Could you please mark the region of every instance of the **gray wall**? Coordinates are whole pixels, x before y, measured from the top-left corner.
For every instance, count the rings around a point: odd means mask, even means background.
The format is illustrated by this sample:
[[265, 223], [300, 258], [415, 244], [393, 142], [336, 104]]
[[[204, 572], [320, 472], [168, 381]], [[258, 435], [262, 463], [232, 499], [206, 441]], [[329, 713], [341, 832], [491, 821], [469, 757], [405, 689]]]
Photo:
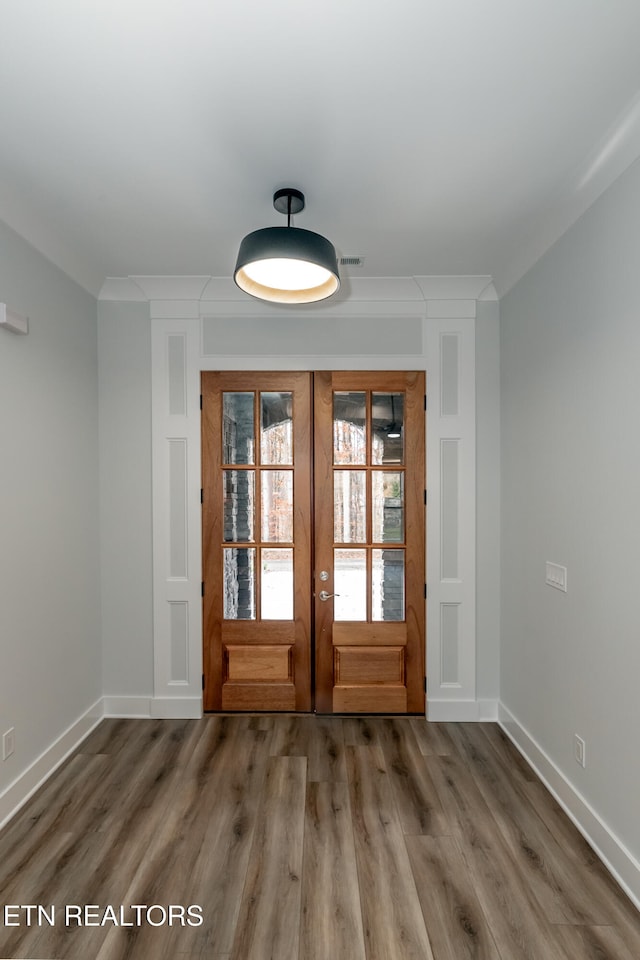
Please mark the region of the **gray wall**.
[[0, 791], [16, 778], [101, 695], [100, 614], [98, 576], [98, 426], [96, 301], [0, 222], [0, 299], [30, 318], [29, 336], [19, 336], [0, 330], [0, 734], [15, 726], [15, 755], [0, 765]]
[[[637, 162], [608, 190], [501, 302], [502, 434], [502, 605], [501, 700], [583, 797], [635, 856], [640, 858], [640, 768], [636, 736], [640, 730], [640, 545], [640, 300], [640, 166]], [[547, 559], [568, 567], [568, 592], [564, 594], [544, 584]], [[575, 732], [586, 740], [587, 767], [583, 771], [572, 756]]]
[[103, 686], [105, 696], [153, 696], [152, 516], [151, 489], [151, 339], [148, 303], [100, 302], [98, 306], [101, 497], [100, 502], [100, 550], [102, 585]]

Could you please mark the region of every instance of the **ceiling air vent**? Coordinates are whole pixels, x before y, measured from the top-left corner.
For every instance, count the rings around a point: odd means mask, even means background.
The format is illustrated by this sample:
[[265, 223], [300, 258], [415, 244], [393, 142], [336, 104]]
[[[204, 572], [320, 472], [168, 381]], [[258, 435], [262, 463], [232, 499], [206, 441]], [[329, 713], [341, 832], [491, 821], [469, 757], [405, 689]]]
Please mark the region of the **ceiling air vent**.
[[364, 257], [360, 256], [341, 256], [339, 262], [341, 266], [362, 267], [364, 263]]

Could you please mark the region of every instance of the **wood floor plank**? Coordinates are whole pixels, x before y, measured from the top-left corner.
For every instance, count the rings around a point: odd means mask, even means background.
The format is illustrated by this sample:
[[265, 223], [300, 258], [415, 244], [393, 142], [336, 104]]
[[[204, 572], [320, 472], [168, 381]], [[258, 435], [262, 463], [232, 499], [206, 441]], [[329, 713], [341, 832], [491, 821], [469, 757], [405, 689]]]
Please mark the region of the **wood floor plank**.
[[169, 957], [181, 950], [203, 954], [230, 953], [233, 943], [260, 799], [268, 761], [269, 733], [224, 716], [203, 720], [200, 736], [173, 796], [165, 817], [125, 895], [126, 903], [170, 903], [202, 906], [204, 922], [199, 927], [177, 926], [171, 930], [142, 927], [132, 931], [112, 930], [98, 960], [119, 959], [126, 946], [140, 956]]
[[230, 960], [230, 954], [211, 954], [207, 952], [187, 953], [182, 953], [174, 954], [175, 960]]
[[[199, 927], [92, 927], [0, 927], [0, 957], [69, 960], [324, 960], [466, 960], [629, 960], [640, 957], [640, 915], [549, 793], [515, 755], [513, 745], [495, 725], [428, 724], [418, 718], [215, 715], [198, 720], [109, 720], [100, 725], [0, 833], [0, 903], [54, 904], [59, 916], [65, 905], [201, 904], [204, 922]], [[432, 791], [446, 820], [447, 836], [435, 836]]]
[[94, 729], [78, 748], [75, 755], [98, 754], [112, 755], [129, 752], [132, 740], [152, 738], [157, 738], [162, 725], [162, 721], [142, 719], [133, 725], [129, 719], [121, 718], [106, 718]]
[[262, 799], [255, 831], [246, 883], [241, 904], [236, 936], [232, 952], [232, 960], [299, 960], [300, 918], [307, 761], [302, 757], [270, 757]]
[[163, 721], [143, 721], [134, 723], [124, 720], [105, 720], [27, 803], [2, 833], [0, 840], [0, 860], [7, 871], [20, 869], [12, 860], [12, 848], [20, 851], [20, 857], [25, 858], [30, 850], [37, 852], [48, 832], [67, 831], [77, 834], [103, 829], [106, 812], [114, 796], [126, 795], [128, 785], [136, 774], [140, 756], [151, 755], [159, 742], [161, 747], [165, 736], [175, 736], [175, 730], [184, 731], [184, 721], [177, 721], [178, 726], [169, 730]]
[[469, 875], [468, 867], [459, 848], [458, 841], [451, 837], [411, 837], [407, 842], [407, 848], [435, 960], [501, 960]]
[[539, 782], [535, 773], [503, 729], [496, 723], [482, 723], [477, 725], [479, 730], [487, 739], [505, 764], [509, 766], [513, 775], [528, 783]]
[[22, 810], [0, 835], [0, 862], [2, 866], [2, 876], [0, 880], [0, 902], [9, 902], [7, 885], [11, 879], [29, 871], [31, 862], [36, 861], [36, 870], [40, 873], [42, 848], [61, 834], [76, 835], [90, 829], [97, 796], [100, 792], [100, 784], [109, 764], [109, 758], [104, 756], [72, 757]]
[[597, 855], [559, 804], [540, 780], [525, 783], [524, 790], [528, 799], [571, 859], [576, 860], [581, 864], [588, 866], [600, 862]]
[[331, 781], [346, 781], [346, 770], [344, 756], [344, 742], [342, 722], [341, 718], [325, 717], [282, 716], [274, 719], [273, 735], [270, 752], [274, 756], [305, 756], [308, 760], [307, 779], [312, 782]]
[[381, 745], [403, 832], [407, 835], [422, 835], [445, 836], [450, 834], [451, 828], [430, 775], [426, 758], [419, 750], [409, 717], [375, 719], [370, 722], [377, 741]]
[[352, 814], [366, 947], [368, 960], [434, 960], [393, 797], [381, 747], [377, 746], [346, 748], [351, 810]]
[[347, 783], [333, 782], [310, 782], [307, 787], [305, 824], [300, 957], [306, 960], [336, 960], [343, 957], [352, 960], [365, 960], [365, 951], [355, 850]]
[[433, 758], [432, 773], [444, 807], [449, 807], [456, 818], [456, 834], [476, 889], [478, 898], [502, 960], [568, 960], [558, 941], [551, 924], [530, 892], [529, 886], [506, 844], [488, 807], [469, 770], [466, 762], [459, 756]]
[[564, 947], [568, 960], [637, 960], [638, 954], [634, 949], [628, 945], [616, 927], [610, 926], [581, 926], [559, 925], [558, 930], [559, 938]]
[[269, 752], [271, 756], [307, 756], [310, 739], [313, 731], [308, 722], [311, 718], [292, 715], [273, 716], [272, 725], [272, 735]]
[[174, 954], [175, 960], [230, 960], [230, 954], [212, 954], [204, 951], [202, 952], [180, 953]]
[[[573, 880], [576, 896], [588, 896], [592, 905], [592, 912], [607, 917], [602, 926], [611, 925], [618, 929], [636, 956], [640, 957], [640, 913], [621, 889], [592, 848], [583, 837], [552, 795], [535, 775], [532, 770], [528, 768], [533, 779], [516, 780], [516, 784], [530, 802], [537, 815], [548, 828], [561, 851]], [[482, 731], [492, 744], [497, 740], [504, 743], [504, 756], [507, 762], [512, 754], [519, 753], [504, 732], [496, 725], [482, 725]]]
[[[99, 796], [92, 808], [90, 825], [74, 835], [71, 843], [53, 860], [42, 863], [42, 868], [27, 892], [27, 903], [54, 905], [59, 916], [63, 916], [66, 905], [124, 903], [127, 887], [139, 864], [141, 852], [148, 849], [157, 826], [156, 816], [164, 814], [176, 777], [180, 775], [181, 758], [186, 755], [185, 739], [190, 721], [163, 721], [159, 723], [151, 722], [145, 733], [153, 732], [151, 741], [145, 740], [148, 750], [143, 754], [128, 751], [125, 755], [113, 754], [113, 769], [102, 777]], [[90, 928], [56, 923], [52, 928], [22, 928], [18, 955], [37, 956], [38, 946], [46, 935], [46, 950], [54, 956], [72, 957], [78, 955], [96, 956], [108, 928]], [[5, 946], [0, 939], [0, 957]]]
[[612, 921], [602, 902], [595, 894], [588, 871], [580, 865], [571, 863], [513, 775], [512, 770], [491, 747], [478, 724], [457, 724], [452, 735], [484, 799], [491, 807], [493, 816], [514, 858], [527, 880], [547, 919], [553, 923], [606, 924]]
[[331, 781], [346, 782], [347, 777], [345, 756], [343, 724], [341, 718], [316, 717], [315, 722], [315, 735], [311, 739], [308, 757], [308, 781], [313, 782]]
[[259, 714], [259, 715], [247, 717], [247, 722], [250, 729], [270, 731], [273, 729], [275, 719], [275, 715], [269, 715]]
[[593, 849], [582, 836], [555, 799], [539, 780], [526, 784], [526, 791], [538, 814], [545, 822], [561, 846], [569, 864], [577, 870], [579, 876], [584, 876], [585, 868], [589, 878], [588, 882], [592, 895], [601, 905], [611, 924], [620, 930], [635, 956], [640, 957], [640, 914], [602, 863]]
[[456, 751], [448, 732], [448, 724], [427, 721], [425, 718], [411, 717], [410, 722], [420, 750], [426, 756], [439, 756], [450, 755]]
[[372, 724], [372, 719], [367, 717], [344, 717], [342, 720], [344, 740], [345, 746], [365, 746], [374, 744], [376, 741], [376, 736]]

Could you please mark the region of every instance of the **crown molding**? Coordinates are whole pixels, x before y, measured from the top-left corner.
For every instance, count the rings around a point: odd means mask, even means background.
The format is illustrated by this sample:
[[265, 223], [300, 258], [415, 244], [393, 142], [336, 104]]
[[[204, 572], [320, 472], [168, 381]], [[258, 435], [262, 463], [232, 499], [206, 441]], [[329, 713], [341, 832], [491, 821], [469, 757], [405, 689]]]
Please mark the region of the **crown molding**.
[[493, 282], [489, 282], [488, 284], [482, 291], [477, 298], [480, 301], [498, 301], [499, 297], [495, 286]]
[[147, 300], [199, 300], [211, 277], [205, 276], [135, 276], [131, 277], [143, 292]]
[[417, 276], [413, 279], [418, 285], [425, 300], [445, 300], [456, 299], [463, 300], [468, 299], [475, 300], [479, 299], [480, 295], [492, 281], [492, 277], [488, 275], [435, 275], [433, 276]]
[[112, 278], [108, 276], [105, 280], [99, 292], [98, 297], [98, 301], [127, 301], [146, 302], [147, 298], [140, 287], [135, 282], [131, 277], [120, 278], [116, 277]]
[[[341, 304], [354, 303], [386, 302], [395, 304], [404, 302], [416, 304], [431, 300], [492, 300], [498, 298], [490, 275], [460, 276], [383, 277], [344, 277], [339, 292], [329, 300], [304, 306], [304, 312], [333, 310]], [[241, 292], [230, 277], [190, 276], [134, 276], [106, 279], [98, 296], [98, 300], [173, 301], [198, 300], [204, 305], [210, 303], [245, 304], [247, 314], [264, 307], [271, 314], [276, 310], [281, 313], [283, 309], [290, 313], [291, 306], [276, 304], [264, 304]]]

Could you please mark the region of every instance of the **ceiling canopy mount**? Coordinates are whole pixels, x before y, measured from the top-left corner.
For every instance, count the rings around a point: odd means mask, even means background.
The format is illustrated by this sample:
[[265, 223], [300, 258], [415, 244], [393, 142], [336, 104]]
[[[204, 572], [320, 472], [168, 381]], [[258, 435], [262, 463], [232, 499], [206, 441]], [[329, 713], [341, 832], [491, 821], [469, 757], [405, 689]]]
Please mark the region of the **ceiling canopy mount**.
[[284, 215], [288, 216], [288, 226], [290, 226], [290, 217], [299, 213], [305, 208], [305, 201], [304, 194], [300, 191], [293, 188], [284, 188], [275, 192], [273, 198], [273, 205], [276, 211]]

